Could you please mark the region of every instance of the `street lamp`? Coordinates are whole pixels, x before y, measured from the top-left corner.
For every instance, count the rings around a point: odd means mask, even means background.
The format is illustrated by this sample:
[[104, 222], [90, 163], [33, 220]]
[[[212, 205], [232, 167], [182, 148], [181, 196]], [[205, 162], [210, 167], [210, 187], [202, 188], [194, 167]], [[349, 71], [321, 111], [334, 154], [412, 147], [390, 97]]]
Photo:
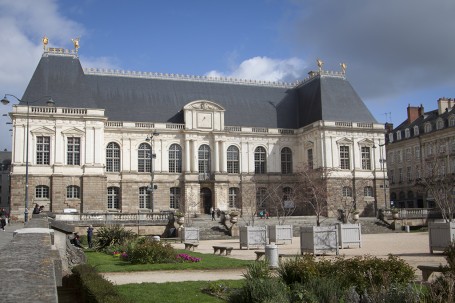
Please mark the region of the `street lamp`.
[[383, 172], [383, 183], [384, 197], [385, 209], [387, 209], [387, 205], [386, 190], [386, 183], [385, 172], [384, 167], [386, 163], [385, 154], [384, 152], [384, 158], [383, 155], [382, 147], [386, 146], [385, 145], [385, 143], [383, 144], [379, 144], [380, 158], [379, 160], [381, 164], [381, 168]]
[[155, 159], [157, 155], [153, 153], [153, 140], [155, 136], [159, 136], [160, 135], [156, 131], [152, 131], [154, 132], [148, 136], [147, 135], [146, 141], [151, 143], [150, 144], [151, 148], [150, 153], [150, 166], [151, 180], [151, 184], [149, 189], [151, 201], [151, 209], [153, 213], [154, 211], [154, 190], [158, 188], [154, 185], [154, 176], [153, 159]]
[[23, 102], [27, 106], [26, 121], [26, 158], [25, 187], [25, 202], [24, 219], [24, 223], [28, 223], [28, 198], [29, 176], [28, 172], [29, 168], [29, 114], [30, 104], [32, 104], [47, 99], [46, 104], [49, 106], [54, 106], [55, 103], [50, 96], [44, 96], [34, 101], [22, 100], [15, 96], [10, 94], [5, 94], [4, 98], [0, 101], [3, 105], [7, 105], [11, 102], [6, 97], [9, 96], [15, 99], [19, 102], [20, 106]]

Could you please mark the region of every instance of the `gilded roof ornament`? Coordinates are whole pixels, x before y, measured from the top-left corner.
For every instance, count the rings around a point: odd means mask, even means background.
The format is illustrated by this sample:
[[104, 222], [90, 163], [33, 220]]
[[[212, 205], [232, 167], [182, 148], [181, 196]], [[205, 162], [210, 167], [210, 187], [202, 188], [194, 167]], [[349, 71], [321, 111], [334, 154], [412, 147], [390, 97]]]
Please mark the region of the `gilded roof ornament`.
[[344, 74], [345, 76], [346, 72], [347, 64], [345, 63], [340, 63], [341, 68], [343, 76]]
[[74, 46], [76, 53], [77, 53], [80, 46], [79, 44], [80, 38], [81, 37], [76, 37], [78, 38], [71, 39], [74, 45]]
[[42, 39], [43, 47], [44, 50], [46, 50], [47, 45], [49, 41], [48, 37], [45, 35], [44, 35]]
[[316, 60], [319, 70], [320, 73], [322, 70], [322, 66], [323, 68], [324, 62], [320, 59], [318, 59]]

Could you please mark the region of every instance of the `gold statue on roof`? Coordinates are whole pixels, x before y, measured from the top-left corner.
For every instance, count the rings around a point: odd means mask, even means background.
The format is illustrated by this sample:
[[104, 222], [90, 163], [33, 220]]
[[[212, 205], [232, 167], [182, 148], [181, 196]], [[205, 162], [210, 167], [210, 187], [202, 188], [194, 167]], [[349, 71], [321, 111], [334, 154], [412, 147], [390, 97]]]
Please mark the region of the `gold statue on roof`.
[[323, 68], [324, 62], [320, 59], [318, 59], [316, 60], [319, 70], [320, 73], [322, 70], [322, 66]]
[[76, 37], [78, 38], [71, 39], [74, 45], [74, 47], [77, 54], [78, 51], [79, 46], [80, 48], [79, 43], [80, 37]]
[[42, 39], [43, 47], [44, 50], [46, 50], [46, 47], [49, 41], [48, 37], [45, 35], [44, 35]]
[[341, 69], [343, 74], [347, 73], [346, 72], [347, 64], [345, 63], [340, 63]]

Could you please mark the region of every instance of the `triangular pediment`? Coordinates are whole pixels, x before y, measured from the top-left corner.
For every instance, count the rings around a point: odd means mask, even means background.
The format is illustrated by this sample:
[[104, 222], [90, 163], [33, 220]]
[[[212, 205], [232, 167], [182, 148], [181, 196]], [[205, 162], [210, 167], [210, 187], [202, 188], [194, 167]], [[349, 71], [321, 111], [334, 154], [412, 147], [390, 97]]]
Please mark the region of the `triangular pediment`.
[[226, 111], [223, 107], [216, 103], [208, 100], [197, 100], [189, 103], [184, 106], [185, 111], [186, 110], [194, 110], [194, 109], [198, 110], [217, 111]]
[[374, 145], [374, 142], [372, 140], [368, 139], [365, 139], [361, 140], [357, 143], [360, 145], [366, 145], [370, 146]]
[[77, 128], [73, 127], [62, 131], [62, 135], [63, 134], [67, 136], [81, 136], [85, 135], [84, 131], [81, 130]]
[[51, 135], [55, 133], [55, 131], [54, 130], [47, 127], [41, 127], [31, 130], [31, 133], [34, 134], [38, 135], [39, 134], [46, 134]]
[[336, 141], [338, 145], [344, 145], [342, 144], [348, 145], [353, 143], [353, 141], [345, 137], [343, 138], [342, 138]]

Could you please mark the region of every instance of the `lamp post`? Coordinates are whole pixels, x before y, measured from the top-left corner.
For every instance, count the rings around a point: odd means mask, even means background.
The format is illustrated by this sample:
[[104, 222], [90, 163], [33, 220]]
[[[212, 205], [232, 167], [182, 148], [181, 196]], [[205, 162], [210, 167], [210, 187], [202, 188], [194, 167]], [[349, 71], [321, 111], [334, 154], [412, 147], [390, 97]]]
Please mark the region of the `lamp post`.
[[26, 155], [25, 164], [26, 168], [25, 175], [25, 197], [24, 223], [28, 223], [28, 208], [29, 202], [28, 198], [29, 176], [29, 120], [29, 116], [30, 104], [32, 104], [47, 99], [46, 104], [49, 106], [54, 106], [55, 103], [50, 96], [44, 96], [34, 101], [22, 100], [15, 96], [10, 94], [5, 94], [4, 98], [0, 101], [3, 105], [7, 105], [11, 102], [7, 98], [7, 96], [11, 97], [17, 100], [20, 105], [24, 103], [27, 107], [26, 118]]
[[385, 209], [387, 209], [387, 205], [386, 190], [386, 183], [385, 172], [384, 168], [386, 161], [384, 152], [384, 158], [383, 155], [382, 147], [386, 146], [385, 145], [385, 142], [383, 145], [379, 144], [380, 158], [379, 160], [381, 164], [381, 169], [383, 173], [383, 183], [384, 197]]
[[150, 193], [151, 207], [152, 212], [154, 212], [154, 190], [158, 188], [154, 186], [154, 176], [153, 159], [157, 158], [155, 153], [154, 155], [153, 148], [153, 140], [155, 136], [159, 136], [160, 135], [156, 131], [152, 131], [154, 132], [149, 135], [151, 136], [147, 136], [146, 141], [148, 142], [150, 141], [151, 150], [150, 151], [150, 165], [151, 181], [150, 190], [149, 188]]

